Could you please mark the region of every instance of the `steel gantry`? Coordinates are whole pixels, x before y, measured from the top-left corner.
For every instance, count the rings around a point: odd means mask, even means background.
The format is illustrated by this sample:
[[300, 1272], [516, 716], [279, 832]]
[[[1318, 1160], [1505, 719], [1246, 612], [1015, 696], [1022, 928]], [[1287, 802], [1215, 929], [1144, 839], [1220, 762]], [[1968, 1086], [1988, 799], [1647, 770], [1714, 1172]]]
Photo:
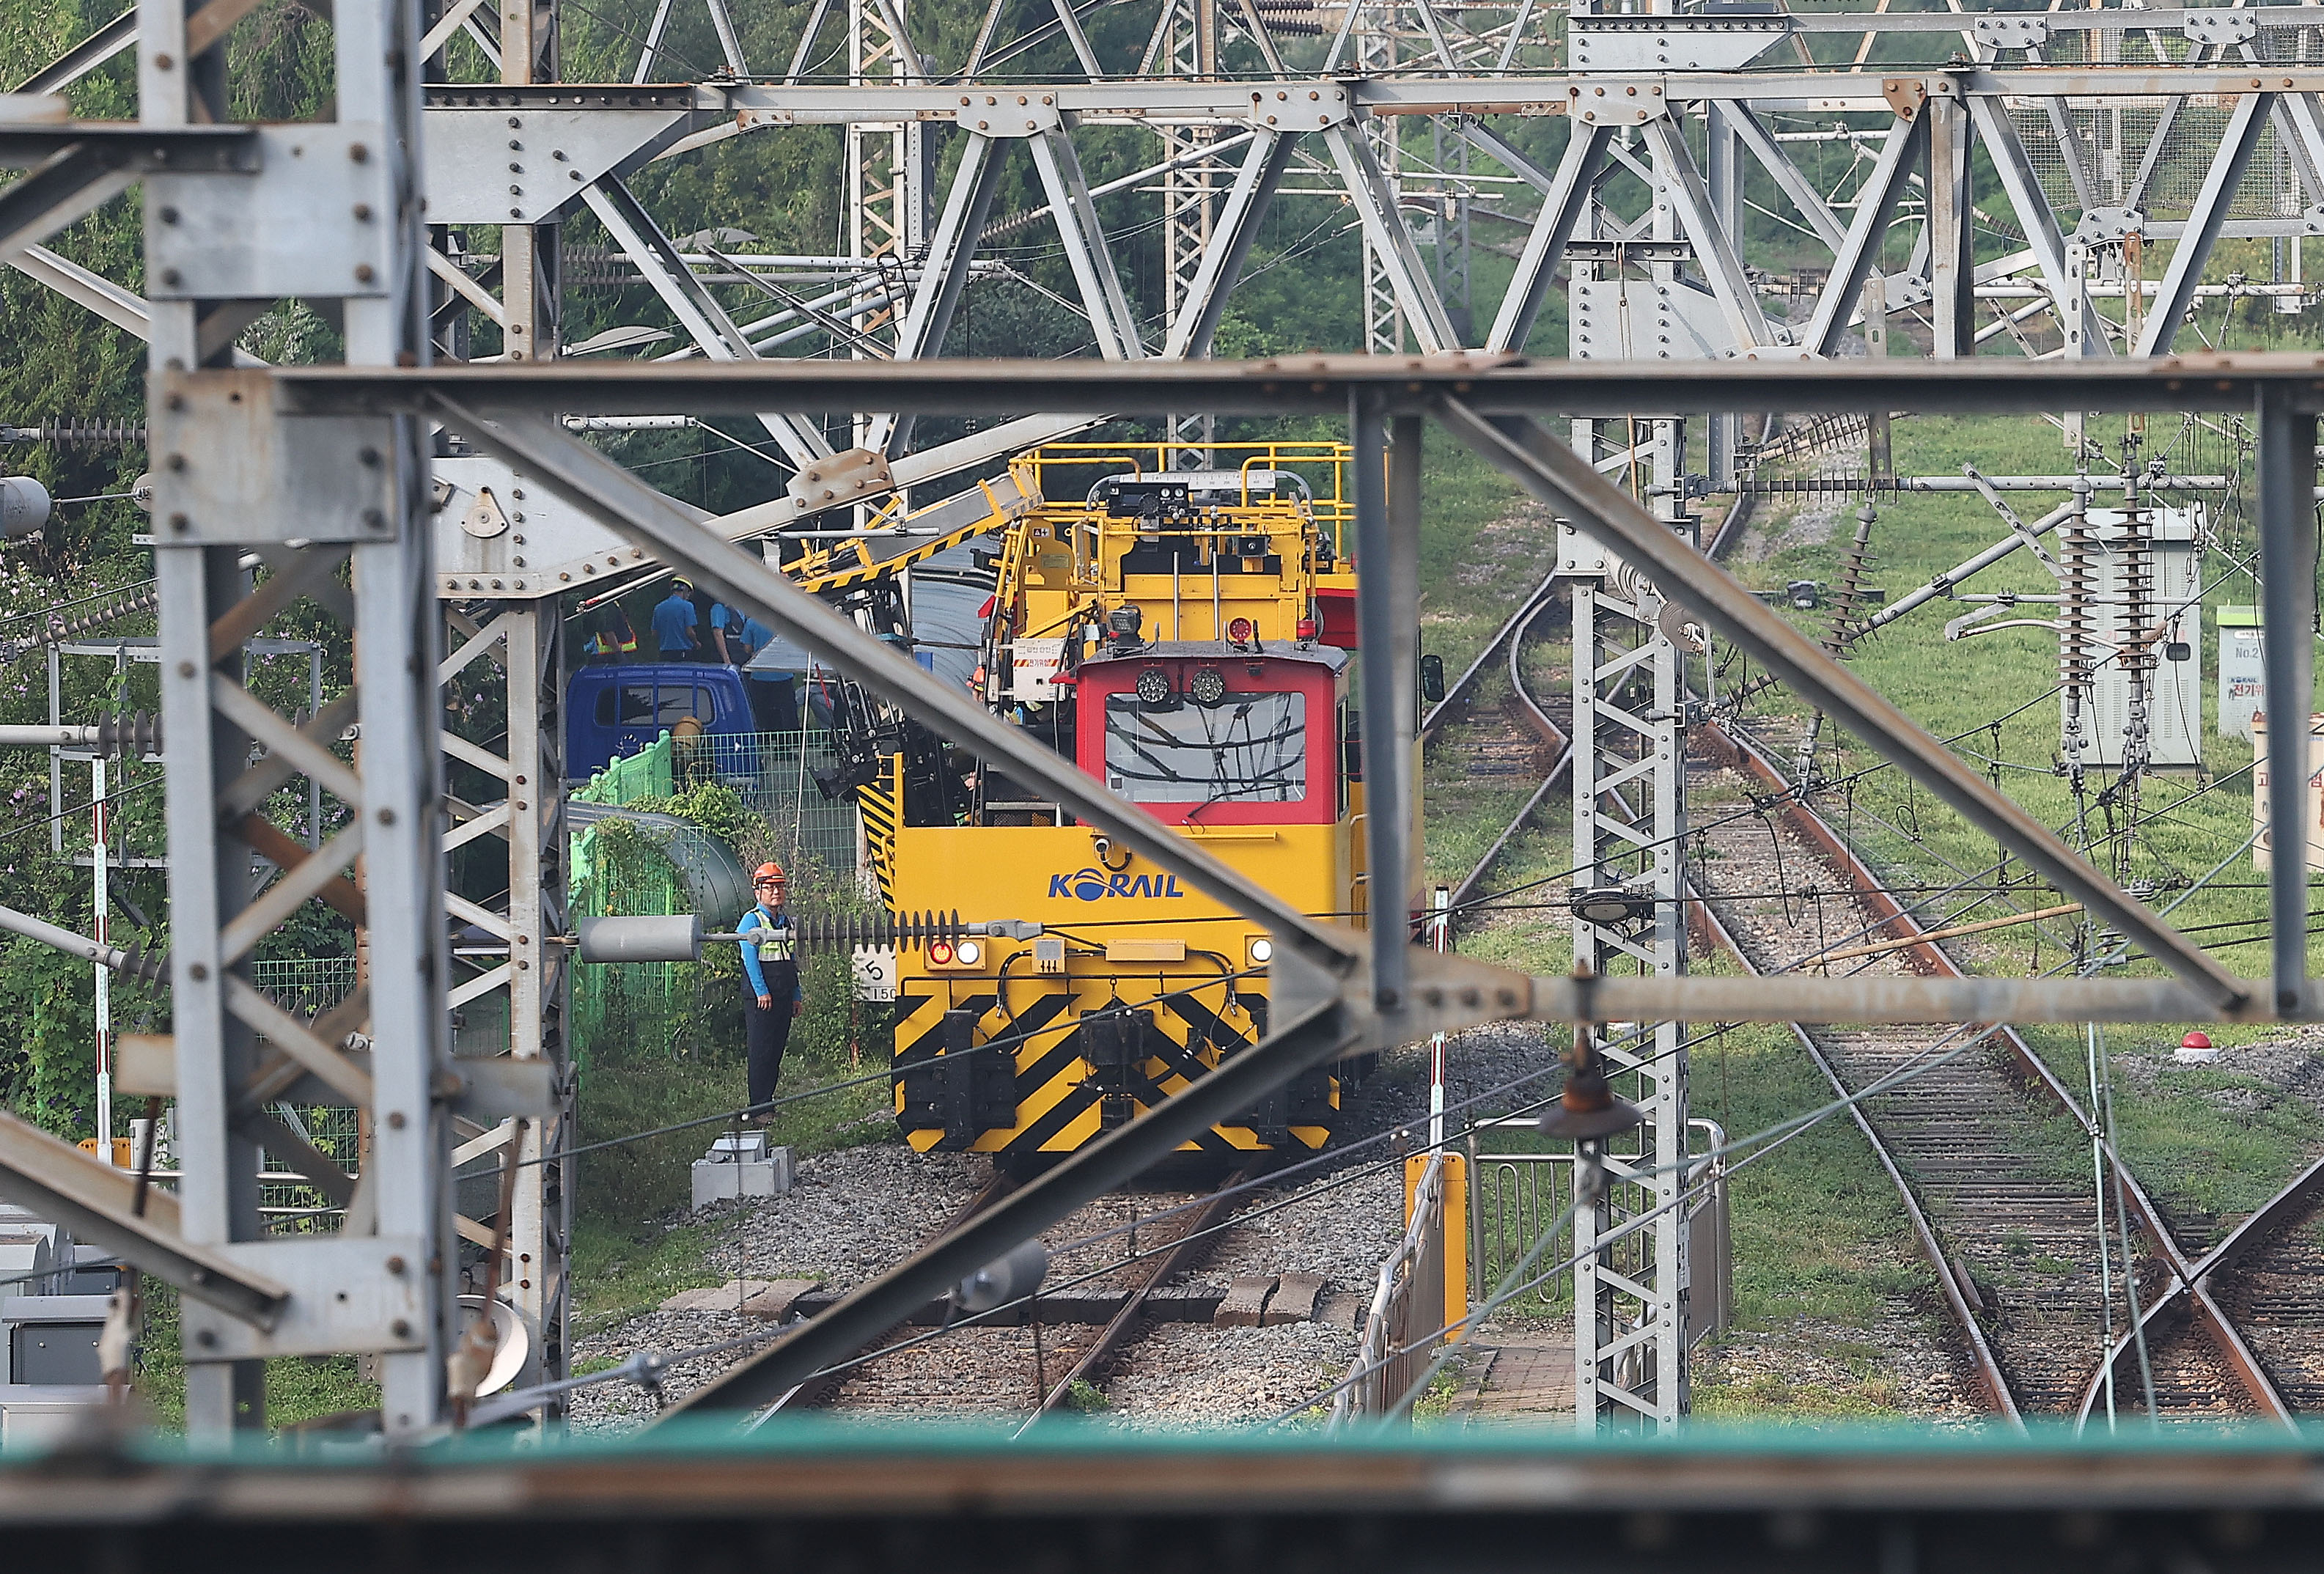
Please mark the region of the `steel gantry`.
[[[2296, 9], [1918, 14], [1634, 14], [1403, 4], [1313, 7], [1323, 69], [1269, 23], [1285, 5], [1165, 6], [1141, 62], [1104, 59], [1069, 5], [1055, 9], [1072, 69], [1029, 78], [994, 5], [963, 70], [946, 78], [912, 49], [899, 5], [850, 0], [848, 80], [815, 79], [818, 5], [783, 79], [752, 80], [728, 13], [710, 5], [731, 80], [657, 84], [671, 5], [660, 6], [630, 84], [560, 84], [552, 9], [342, 0], [331, 122], [241, 127], [225, 115], [222, 45], [245, 5], [162, 0], [40, 72], [0, 118], [0, 155], [32, 172], [0, 193], [0, 257], [150, 342], [163, 677], [174, 725], [167, 756], [180, 1193], [141, 1220], [102, 1167], [8, 1128], [0, 1180], [187, 1289], [190, 1418], [210, 1434], [256, 1420], [262, 1357], [349, 1349], [381, 1355], [390, 1431], [422, 1436], [457, 1407], [461, 1239], [493, 1253], [540, 1341], [536, 1376], [560, 1359], [563, 911], [553, 597], [675, 564], [1278, 934], [1278, 1029], [1265, 1048], [1093, 1147], [974, 1229], [875, 1283], [703, 1403], [737, 1403], [881, 1326], [1262, 1084], [1333, 1054], [1495, 1017], [1646, 1024], [1610, 1047], [1643, 1078], [1652, 1141], [1617, 1183], [1640, 1256], [1595, 1256], [1588, 1371], [1601, 1401], [1667, 1419], [1683, 1409], [1683, 1262], [1661, 1238], [1684, 1118], [1681, 1019], [2255, 1019], [2305, 1015], [2303, 883], [2279, 877], [2273, 986], [2235, 980], [1724, 577], [1685, 538], [1686, 415], [1710, 416], [1708, 469], [1725, 479], [1740, 410], [2258, 405], [2270, 629], [2306, 629], [2315, 391], [2293, 373], [2145, 367], [2182, 334], [2220, 236], [2324, 234], [2324, 133]], [[1544, 499], [1600, 549], [1580, 588], [1577, 861], [1653, 915], [1576, 922], [1587, 977], [1536, 980], [1407, 952], [1394, 924], [1362, 944], [1281, 907], [822, 612], [734, 543], [976, 467], [1114, 412], [1279, 413], [1305, 407], [1347, 416], [1393, 482], [1359, 489], [1365, 556], [1403, 561], [1416, 520], [1418, 420], [1432, 416]], [[1684, 604], [2168, 966], [2167, 980], [1689, 980], [1674, 934], [1683, 691], [1669, 616]], [[790, 127], [843, 127], [856, 189], [845, 285], [822, 303], [788, 297], [735, 258], [681, 250], [625, 182], [654, 161]], [[1320, 194], [1351, 208], [1382, 299], [1431, 357], [1475, 338], [1484, 357], [1201, 369], [1270, 205]], [[1102, 361], [950, 374], [940, 356], [984, 237], [1019, 218], [1053, 226]], [[627, 419], [674, 411], [755, 416], [792, 468], [781, 497], [710, 520], [632, 478], [542, 413]], [[1438, 186], [1471, 201], [1530, 189], [1512, 283], [1480, 335], [1457, 318], [1406, 214], [1406, 123], [1418, 116], [1473, 150], [1468, 187], [1435, 160]], [[293, 1152], [347, 1210], [341, 1233], [263, 1239], [254, 1201], [259, 1109], [303, 1078], [365, 1110], [372, 1136], [359, 1181]], [[691, 364], [571, 366], [559, 359], [558, 225], [586, 207], [653, 292]], [[309, 1026], [268, 1007], [243, 967], [259, 938], [316, 898], [362, 914], [368, 978], [346, 1007]], [[356, 689], [301, 726], [269, 709], [238, 681], [244, 637], [302, 596], [351, 629]], [[97, 277], [40, 243], [142, 179], [149, 297]], [[340, 303], [346, 365], [272, 373], [234, 347], [250, 319], [286, 297]], [[1177, 226], [1158, 332], [1142, 327], [1099, 207], [1158, 195]], [[320, 849], [285, 848], [246, 824], [259, 801], [294, 779], [317, 784], [346, 815]], [[135, 42], [140, 120], [80, 124], [47, 98]], [[1413, 733], [1398, 636], [1369, 642], [1365, 736], [1394, 759]], [[1961, 375], [1866, 374], [1829, 363], [1856, 335], [1905, 324]], [[504, 741], [446, 730], [438, 685], [491, 659], [508, 688]], [[1770, 51], [1878, 35], [1929, 64], [1745, 71]], [[1138, 126], [1161, 139], [1154, 165], [1093, 188], [1075, 140], [1083, 126]], [[441, 857], [490, 837], [508, 847], [506, 910], [446, 896]], [[455, 1215], [453, 1165], [494, 1160], [535, 1177], [490, 1225]], [[1831, 253], [1821, 273], [1775, 278], [1752, 263], [1755, 205]], [[1563, 268], [1575, 363], [1545, 375], [1517, 361]], [[449, 1013], [506, 995], [507, 1059], [453, 1057]], [[1835, 185], [1799, 161], [1786, 116], [1836, 124], [1849, 170]], [[997, 170], [1022, 143], [1044, 206], [996, 216]], [[490, 83], [428, 79], [463, 32], [495, 63]], [[967, 437], [916, 446], [917, 413], [1011, 416]], [[2277, 824], [2298, 825], [2296, 730], [2282, 730]], [[1399, 631], [1394, 573], [1365, 575], [1367, 626]], [[1408, 868], [1395, 815], [1378, 815], [1370, 867]], [[2058, 364], [1970, 360], [1987, 342], [2065, 352]], [[497, 227], [497, 260], [450, 250], [453, 226]], [[2272, 643], [2270, 680], [2299, 687], [2305, 644]], [[1980, 256], [1978, 226], [2002, 213], [2024, 244]], [[499, 360], [455, 368], [483, 321], [500, 331]], [[1586, 452], [1550, 440], [1531, 416], [1583, 421]], [[484, 964], [456, 977], [445, 937], [456, 921]], [[1536, 161], [1517, 133], [1545, 118], [1566, 127]], [[255, 896], [241, 875], [254, 849], [281, 870]], [[2159, 279], [2140, 266], [2147, 241], [2177, 244]], [[484, 794], [447, 795], [446, 753]], [[959, 154], [939, 195], [932, 141]], [[996, 413], [994, 377], [1024, 400]]]

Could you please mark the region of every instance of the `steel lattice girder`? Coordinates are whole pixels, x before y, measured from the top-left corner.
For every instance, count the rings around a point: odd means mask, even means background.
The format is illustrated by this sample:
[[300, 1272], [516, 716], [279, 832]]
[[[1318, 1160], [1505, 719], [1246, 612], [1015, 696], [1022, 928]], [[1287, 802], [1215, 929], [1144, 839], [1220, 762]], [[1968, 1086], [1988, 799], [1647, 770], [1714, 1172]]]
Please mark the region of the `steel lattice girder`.
[[[1908, 410], [1960, 402], [1983, 409], [2251, 402], [2264, 382], [2276, 402], [2318, 402], [2324, 382], [2310, 357], [2222, 357], [2148, 365], [1981, 368], [1973, 363], [1915, 368], [1910, 379], [1854, 363], [1767, 369], [1691, 367], [1684, 373], [1450, 356], [1380, 364], [1375, 358], [1322, 358], [1308, 364], [1019, 366], [1025, 385], [1050, 396], [1096, 384], [1111, 408], [1270, 409], [1358, 396], [1380, 413], [1429, 408], [1661, 580], [1670, 590], [1820, 697], [1825, 708], [2179, 971], [2181, 983], [1887, 980], [1785, 981], [1767, 987], [1748, 980], [1534, 980], [1536, 1015], [1563, 1017], [1892, 1020], [2147, 1017], [2157, 1010], [2200, 1017], [2262, 1017], [2306, 1008], [2297, 981], [2273, 1005], [2252, 1001], [2252, 983], [2227, 974], [1997, 794], [1836, 664], [1729, 582], [1586, 469], [1550, 444], [1513, 442], [1482, 417], [1486, 411], [1621, 408], [1615, 387], [1643, 409], [1864, 408], [1867, 399]], [[831, 656], [974, 750], [1007, 760], [1022, 744], [997, 723], [939, 691], [890, 652], [849, 648], [861, 636], [822, 609], [777, 605], [798, 593], [585, 446], [521, 410], [539, 400], [565, 408], [595, 384], [620, 385], [620, 368], [533, 369], [521, 376], [474, 367], [374, 373], [318, 368], [276, 374], [285, 407], [336, 410], [432, 406], [613, 522], [778, 617]], [[789, 390], [844, 383], [857, 396], [918, 409], [946, 409], [955, 376], [981, 391], [1016, 383], [992, 363], [925, 363], [910, 368], [881, 365], [789, 370]], [[1152, 832], [1055, 761], [1038, 761], [1038, 776], [1079, 812], [1117, 828], [1167, 867], [1198, 855]], [[1303, 939], [1313, 962], [1346, 975], [1353, 967], [1344, 944], [1191, 861], [1185, 871], [1246, 911]], [[682, 394], [654, 375], [650, 404], [717, 402], [699, 381]], [[766, 403], [802, 403], [756, 375], [728, 392]]]

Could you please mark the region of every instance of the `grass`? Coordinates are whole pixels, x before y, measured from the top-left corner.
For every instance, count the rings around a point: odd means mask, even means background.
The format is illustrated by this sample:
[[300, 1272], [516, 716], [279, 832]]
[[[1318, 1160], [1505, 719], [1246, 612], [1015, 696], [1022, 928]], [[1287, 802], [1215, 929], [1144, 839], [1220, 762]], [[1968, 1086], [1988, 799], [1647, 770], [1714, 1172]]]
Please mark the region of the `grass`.
[[[2037, 817], [2076, 841], [2076, 803], [2054, 765], [2060, 735], [2055, 634], [2034, 627], [1945, 642], [1941, 624], [1969, 608], [1940, 600], [1852, 650], [1857, 673], [1968, 757]], [[2206, 1097], [2233, 1074], [2221, 1068], [2192, 1075], [2172, 1070], [2144, 1087], [2115, 1079], [2117, 1141], [2133, 1168], [2174, 1213], [2232, 1213], [2256, 1206], [2316, 1150], [2311, 1109], [2264, 1087], [2257, 1114], [2227, 1113]], [[2103, 808], [2087, 820], [2098, 864], [2172, 900], [2236, 851], [2252, 828], [2251, 744], [2217, 731], [2217, 626], [2208, 611], [2200, 649], [2204, 672], [2203, 772], [2152, 776], [2142, 792], [2148, 813], [2135, 841], [2108, 840]], [[1819, 805], [1884, 871], [1905, 880], [1937, 885], [1992, 870], [1997, 847], [1852, 740], [1832, 740], [1819, 761], [1825, 775], [1847, 783]], [[2003, 533], [1995, 512], [1975, 496], [1921, 494], [1881, 501], [1871, 577], [1893, 596], [1964, 559]], [[1918, 417], [1895, 428], [1896, 467], [1904, 474], [1953, 474], [1970, 462], [1987, 474], [2055, 473], [2070, 467], [2055, 430], [2042, 423]], [[2232, 861], [2215, 884], [2187, 897], [2172, 917], [2181, 926], [2245, 925], [2198, 933], [2213, 942], [2264, 937], [2263, 876], [2246, 860]], [[1978, 971], [2032, 975], [2070, 962], [2080, 938], [2068, 919], [2003, 931], [1973, 949]], [[1847, 511], [1831, 539], [1799, 543], [1737, 570], [1748, 584], [1769, 589], [1790, 578], [1837, 578]], [[2025, 1036], [2069, 1088], [2086, 1100], [2085, 1053], [2079, 1028], [2031, 1028]], [[2244, 499], [2213, 499], [2209, 508], [2223, 545], [2205, 560], [2207, 584], [2251, 545]], [[2022, 551], [1969, 582], [1969, 592], [2053, 592], [2052, 578]], [[1995, 899], [1969, 897], [1932, 904], [1924, 915], [1932, 923], [1994, 917], [2007, 910]], [[2159, 1054], [2190, 1024], [2116, 1029], [2116, 1043]], [[2207, 607], [2257, 601], [2249, 578], [2227, 574], [2208, 595]], [[2230, 970], [2255, 974], [2266, 964], [2261, 946], [2246, 943], [2215, 953]], [[1763, 708], [1780, 731], [1802, 714], [1798, 704], [1773, 693]], [[2224, 1048], [2251, 1044], [2268, 1030], [2205, 1026]], [[2011, 904], [2022, 910], [2061, 899], [2026, 881]], [[2179, 418], [2155, 417], [2144, 454], [2159, 453]], [[1791, 514], [1775, 509], [1760, 515], [1758, 530], [1780, 530]], [[2161, 966], [2139, 958], [2118, 971], [2153, 976]], [[2310, 940], [2310, 968], [2324, 961], [2324, 936]], [[1803, 626], [1817, 632], [1824, 613], [1799, 614]], [[2093, 791], [2110, 778], [2094, 770]]]
[[[266, 1421], [270, 1429], [279, 1429], [329, 1416], [378, 1408], [381, 1399], [380, 1385], [361, 1376], [356, 1357], [272, 1358], [265, 1364]], [[145, 1323], [135, 1388], [164, 1431], [182, 1431], [185, 1424], [185, 1367], [181, 1353], [179, 1292], [166, 1283], [150, 1277], [144, 1278]]]
[[[1879, 1415], [1897, 1413], [1904, 1397], [1872, 1331], [1899, 1304], [1932, 1304], [1934, 1278], [1914, 1252], [1903, 1211], [1888, 1183], [1849, 1122], [1825, 1121], [1738, 1171], [1730, 1187], [1737, 1337], [1777, 1337], [1803, 1324], [1862, 1331], [1840, 1343], [1850, 1354], [1842, 1376], [1816, 1382], [1720, 1376], [1714, 1361], [1695, 1391], [1703, 1415]], [[1572, 861], [1570, 799], [1554, 793], [1492, 871], [1488, 888], [1509, 894], [1462, 929], [1462, 953], [1533, 972], [1561, 972], [1572, 964], [1571, 921], [1563, 901]], [[1456, 884], [1536, 785], [1521, 778], [1478, 777], [1471, 769], [1476, 741], [1504, 727], [1498, 710], [1509, 685], [1499, 665], [1482, 677], [1468, 719], [1444, 728], [1425, 761], [1426, 864], [1432, 882]], [[1692, 1108], [1741, 1136], [1828, 1101], [1831, 1091], [1784, 1028], [1746, 1025], [1706, 1035], [1692, 1051]], [[1554, 540], [1546, 520], [1512, 511], [1503, 530], [1535, 534], [1541, 556], [1506, 555], [1474, 587], [1456, 586], [1454, 566], [1503, 532], [1480, 526], [1443, 550], [1424, 548], [1424, 641], [1457, 670], [1545, 572]], [[1523, 658], [1527, 687], [1540, 697], [1566, 688], [1563, 617], [1545, 614]], [[1511, 1310], [1556, 1314], [1571, 1307], [1568, 1290]], [[1542, 1145], [1497, 1137], [1495, 1146], [1518, 1152]], [[1720, 971], [1732, 965], [1719, 958], [1696, 966]]]
[[[690, 1165], [726, 1128], [707, 1124], [581, 1155], [583, 1198], [572, 1239], [572, 1309], [576, 1330], [592, 1332], [652, 1309], [673, 1293], [721, 1281], [704, 1263], [704, 1254], [721, 1238], [716, 1225], [676, 1222], [675, 1216], [690, 1202]], [[584, 1077], [580, 1099], [580, 1140], [585, 1143], [664, 1127], [736, 1109], [748, 1098], [739, 1051], [732, 1055], [684, 1061], [632, 1059], [603, 1062]], [[889, 1087], [883, 1078], [835, 1088], [830, 1094], [780, 1107], [767, 1129], [771, 1144], [792, 1146], [799, 1157], [890, 1137]], [[843, 1050], [795, 1054], [786, 1059], [781, 1091], [788, 1096], [876, 1073], [885, 1060], [866, 1043], [862, 1066], [853, 1066]]]

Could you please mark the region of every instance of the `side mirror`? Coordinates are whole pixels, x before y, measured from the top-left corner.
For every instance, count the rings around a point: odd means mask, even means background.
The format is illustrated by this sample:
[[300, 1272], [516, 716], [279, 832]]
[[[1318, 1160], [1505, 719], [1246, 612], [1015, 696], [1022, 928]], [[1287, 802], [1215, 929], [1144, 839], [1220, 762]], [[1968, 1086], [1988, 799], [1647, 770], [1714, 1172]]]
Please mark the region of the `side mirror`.
[[1419, 658], [1418, 669], [1422, 696], [1429, 704], [1443, 703], [1446, 690], [1443, 663], [1440, 656], [1425, 654]]

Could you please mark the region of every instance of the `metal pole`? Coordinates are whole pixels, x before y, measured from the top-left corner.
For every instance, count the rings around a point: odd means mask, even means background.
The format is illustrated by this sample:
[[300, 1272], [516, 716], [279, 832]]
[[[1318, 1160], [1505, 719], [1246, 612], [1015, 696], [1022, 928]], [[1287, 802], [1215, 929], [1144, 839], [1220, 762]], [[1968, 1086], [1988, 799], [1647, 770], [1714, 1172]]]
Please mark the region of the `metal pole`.
[[[1447, 1036], [1441, 1031], [1431, 1036], [1430, 1152], [1442, 1151], [1444, 1140], [1445, 1082]], [[1434, 888], [1433, 904], [1435, 914], [1430, 925], [1432, 948], [1442, 955], [1449, 947], [1451, 891], [1442, 884]]]
[[[564, 834], [560, 814], [562, 783], [557, 761], [558, 706], [560, 697], [557, 603], [550, 599], [509, 612], [506, 647], [509, 787], [510, 1055], [520, 1060], [546, 1058], [563, 1068], [564, 949], [545, 943], [550, 911], [564, 906]], [[521, 1381], [528, 1385], [567, 1376], [565, 1232], [560, 1222], [567, 1189], [564, 1164], [542, 1161], [567, 1144], [564, 1111], [547, 1118], [521, 1123], [514, 1159], [521, 1165], [513, 1198], [503, 1292], [536, 1336]]]
[[2317, 538], [2314, 501], [2316, 416], [2293, 410], [2286, 399], [2271, 390], [2257, 400], [2257, 506], [2263, 573], [2264, 661], [2268, 714], [2271, 945], [2274, 998], [2280, 1012], [2297, 1009], [2305, 996], [2309, 870], [2307, 813]]
[[1394, 477], [1386, 474], [1388, 458], [1379, 404], [1360, 396], [1350, 404], [1359, 578], [1358, 615], [1369, 912], [1376, 1004], [1382, 1012], [1397, 1011], [1404, 1000], [1407, 969], [1416, 702], [1416, 675], [1419, 418], [1397, 418]]
[[[110, 970], [100, 963], [94, 969], [94, 999], [97, 1109], [95, 1125], [100, 1159], [112, 1164], [112, 1087]], [[109, 903], [106, 836], [107, 833], [106, 769], [104, 759], [91, 760], [93, 937], [100, 947], [109, 947]]]

